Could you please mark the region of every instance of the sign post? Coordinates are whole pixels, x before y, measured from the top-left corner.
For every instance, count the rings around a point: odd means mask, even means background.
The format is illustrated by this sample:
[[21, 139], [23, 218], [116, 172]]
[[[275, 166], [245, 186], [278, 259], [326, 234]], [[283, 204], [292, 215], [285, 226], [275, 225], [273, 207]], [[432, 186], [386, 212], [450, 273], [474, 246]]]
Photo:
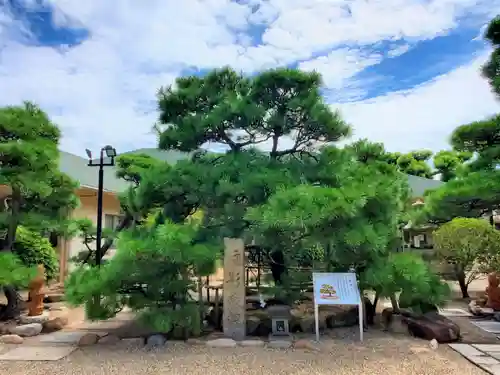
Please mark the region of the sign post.
[[360, 340], [363, 341], [363, 303], [357, 282], [356, 273], [313, 273], [314, 303], [315, 324], [316, 340], [319, 341], [319, 305], [353, 305], [358, 306], [359, 312], [359, 324]]

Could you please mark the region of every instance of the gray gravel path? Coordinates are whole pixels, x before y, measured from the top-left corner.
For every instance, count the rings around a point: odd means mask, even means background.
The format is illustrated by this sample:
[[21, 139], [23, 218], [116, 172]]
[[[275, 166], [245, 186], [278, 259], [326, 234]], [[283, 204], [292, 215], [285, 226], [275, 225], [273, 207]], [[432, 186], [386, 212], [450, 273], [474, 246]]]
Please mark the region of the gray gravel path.
[[17, 375], [123, 375], [134, 374], [223, 375], [227, 374], [242, 375], [272, 374], [303, 375], [329, 375], [358, 374], [367, 373], [371, 375], [444, 375], [479, 375], [485, 373], [442, 344], [436, 352], [428, 348], [426, 342], [408, 338], [378, 337], [366, 340], [363, 344], [327, 339], [321, 343], [321, 352], [308, 352], [304, 350], [276, 350], [264, 348], [208, 348], [204, 346], [190, 346], [180, 343], [172, 344], [157, 351], [147, 351], [137, 345], [135, 341], [125, 340], [116, 346], [95, 346], [81, 349], [63, 360], [55, 362], [0, 362], [0, 374]]

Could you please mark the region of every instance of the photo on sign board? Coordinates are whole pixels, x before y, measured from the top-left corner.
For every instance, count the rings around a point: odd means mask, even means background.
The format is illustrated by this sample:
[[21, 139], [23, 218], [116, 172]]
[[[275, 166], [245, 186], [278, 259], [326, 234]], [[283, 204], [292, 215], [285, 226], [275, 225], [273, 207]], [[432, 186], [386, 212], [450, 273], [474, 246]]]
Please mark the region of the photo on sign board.
[[332, 285], [328, 284], [322, 284], [320, 290], [321, 296], [320, 294], [321, 299], [328, 299], [333, 300], [338, 299], [337, 293], [335, 289]]

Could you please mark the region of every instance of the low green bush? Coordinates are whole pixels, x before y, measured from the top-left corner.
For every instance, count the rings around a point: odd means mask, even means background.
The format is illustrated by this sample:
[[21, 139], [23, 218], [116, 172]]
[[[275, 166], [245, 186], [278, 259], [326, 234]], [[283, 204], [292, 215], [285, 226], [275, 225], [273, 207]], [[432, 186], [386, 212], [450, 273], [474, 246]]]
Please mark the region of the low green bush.
[[45, 272], [47, 280], [51, 280], [57, 277], [59, 266], [58, 255], [48, 239], [35, 232], [23, 227], [18, 227], [16, 234], [16, 238], [13, 249], [15, 254], [18, 256], [24, 265], [29, 267], [41, 264], [45, 267]]

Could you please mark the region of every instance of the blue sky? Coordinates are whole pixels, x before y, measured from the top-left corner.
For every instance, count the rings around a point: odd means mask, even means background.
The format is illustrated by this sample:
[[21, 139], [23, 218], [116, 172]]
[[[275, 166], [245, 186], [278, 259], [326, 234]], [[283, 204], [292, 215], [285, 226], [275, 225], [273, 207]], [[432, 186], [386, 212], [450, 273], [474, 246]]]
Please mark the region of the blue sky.
[[112, 144], [120, 151], [155, 146], [156, 140], [150, 129], [156, 120], [155, 93], [160, 86], [170, 84], [178, 75], [195, 74], [228, 64], [249, 74], [283, 65], [321, 72], [323, 76], [325, 97], [333, 108], [339, 109], [354, 128], [354, 137], [384, 142], [388, 150], [399, 151], [426, 148], [436, 151], [447, 147], [447, 137], [456, 126], [483, 118], [500, 111], [500, 107], [478, 70], [490, 51], [481, 36], [483, 28], [491, 18], [500, 13], [500, 0], [186, 0], [182, 1], [164, 0], [135, 1], [131, 0], [7, 0], [0, 4], [0, 105], [18, 104], [24, 100], [36, 101], [61, 127], [64, 135], [61, 148], [79, 154], [86, 148], [96, 149], [103, 144]]

